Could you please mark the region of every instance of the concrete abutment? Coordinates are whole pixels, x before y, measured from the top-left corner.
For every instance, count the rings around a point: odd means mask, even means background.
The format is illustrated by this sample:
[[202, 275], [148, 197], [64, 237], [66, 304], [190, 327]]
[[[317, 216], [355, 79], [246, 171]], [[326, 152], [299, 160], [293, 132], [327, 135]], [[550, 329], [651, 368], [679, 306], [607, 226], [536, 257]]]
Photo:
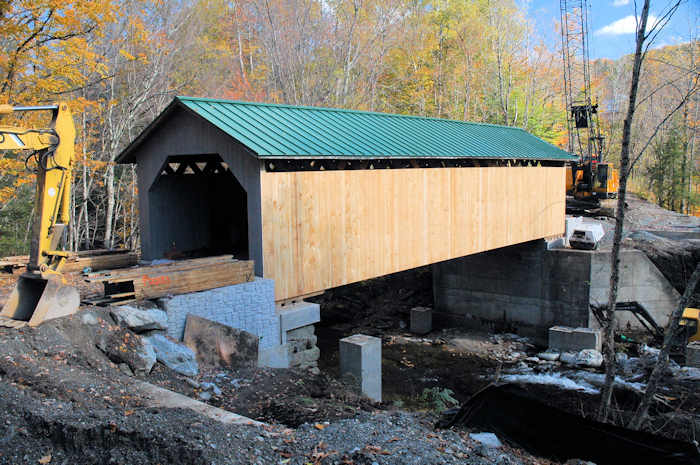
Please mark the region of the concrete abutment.
[[[548, 249], [546, 240], [538, 240], [444, 262], [433, 265], [433, 287], [435, 303], [434, 319], [439, 326], [463, 326], [478, 329], [508, 331], [535, 338], [538, 343], [546, 345], [550, 326], [599, 327], [588, 306], [606, 303], [610, 274], [610, 252], [567, 249]], [[637, 301], [647, 309], [661, 326], [665, 325], [680, 296], [656, 267], [641, 250], [626, 249], [621, 252], [621, 276], [618, 301]], [[639, 327], [633, 315], [617, 314], [620, 327]]]

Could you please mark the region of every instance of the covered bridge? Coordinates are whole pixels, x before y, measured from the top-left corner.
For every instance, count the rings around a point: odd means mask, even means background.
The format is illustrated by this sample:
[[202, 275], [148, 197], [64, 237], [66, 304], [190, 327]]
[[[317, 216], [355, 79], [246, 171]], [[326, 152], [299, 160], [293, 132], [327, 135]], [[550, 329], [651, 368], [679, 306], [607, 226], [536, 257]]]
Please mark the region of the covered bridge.
[[143, 259], [156, 259], [177, 251], [208, 255], [227, 253], [255, 260], [256, 274], [275, 280], [275, 300], [282, 301], [317, 293], [329, 288], [534, 239], [563, 234], [565, 213], [565, 162], [573, 158], [568, 153], [518, 128], [440, 119], [336, 109], [266, 104], [184, 97], [178, 97], [118, 156], [118, 163], [137, 163], [142, 251]]

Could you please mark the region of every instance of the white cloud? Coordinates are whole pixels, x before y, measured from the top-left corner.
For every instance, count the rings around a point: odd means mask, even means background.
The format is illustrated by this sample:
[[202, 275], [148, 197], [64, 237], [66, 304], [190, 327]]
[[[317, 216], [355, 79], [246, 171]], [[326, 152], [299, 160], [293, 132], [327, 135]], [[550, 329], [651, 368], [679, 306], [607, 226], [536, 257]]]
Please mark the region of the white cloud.
[[630, 0], [614, 0], [612, 5], [616, 7], [628, 5], [630, 2]]
[[[634, 15], [629, 15], [605, 26], [595, 32], [595, 35], [613, 35], [632, 34], [636, 33], [637, 25], [636, 19]], [[653, 15], [649, 15], [647, 23], [647, 30], [654, 26], [659, 19]]]

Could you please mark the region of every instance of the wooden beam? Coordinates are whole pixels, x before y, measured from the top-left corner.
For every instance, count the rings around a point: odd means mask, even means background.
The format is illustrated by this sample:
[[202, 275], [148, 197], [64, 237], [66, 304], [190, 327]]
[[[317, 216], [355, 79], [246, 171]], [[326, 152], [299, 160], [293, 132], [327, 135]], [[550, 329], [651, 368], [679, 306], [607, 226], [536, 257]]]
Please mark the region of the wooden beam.
[[160, 297], [194, 292], [252, 281], [254, 277], [254, 261], [235, 260], [232, 255], [220, 256], [178, 261], [157, 265], [135, 267], [87, 274], [85, 280], [89, 282], [102, 282], [105, 286], [105, 299], [98, 299], [99, 303], [110, 303], [119, 302], [124, 299], [151, 299]]

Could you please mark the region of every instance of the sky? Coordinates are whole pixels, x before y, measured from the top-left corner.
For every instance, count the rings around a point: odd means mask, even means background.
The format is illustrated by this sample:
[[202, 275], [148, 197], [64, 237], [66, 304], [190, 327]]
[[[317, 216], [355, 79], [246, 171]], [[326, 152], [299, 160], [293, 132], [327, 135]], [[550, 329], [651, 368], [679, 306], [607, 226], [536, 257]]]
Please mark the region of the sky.
[[[616, 59], [626, 54], [634, 53], [635, 42], [635, 0], [588, 0], [589, 8], [588, 20], [590, 52], [591, 59], [604, 58]], [[676, 12], [655, 41], [653, 47], [689, 42], [691, 36], [697, 38], [700, 32], [700, 0], [683, 0], [683, 4]], [[535, 26], [539, 35], [544, 37], [549, 41], [555, 40], [560, 47], [560, 37], [555, 25], [560, 21], [560, 0], [518, 0], [520, 4], [525, 5], [529, 16], [535, 20]], [[651, 0], [651, 4], [649, 21], [659, 18], [667, 11], [673, 0]], [[644, 0], [637, 0], [637, 6], [639, 13]]]

